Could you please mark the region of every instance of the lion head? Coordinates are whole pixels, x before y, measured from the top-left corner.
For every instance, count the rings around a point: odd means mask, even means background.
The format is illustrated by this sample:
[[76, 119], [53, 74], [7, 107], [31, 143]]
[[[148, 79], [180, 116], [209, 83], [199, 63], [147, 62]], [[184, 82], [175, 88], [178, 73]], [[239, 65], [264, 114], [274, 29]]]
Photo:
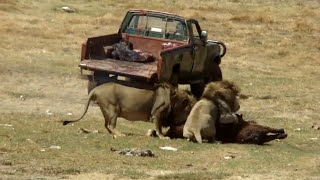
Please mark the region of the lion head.
[[236, 112], [240, 107], [238, 96], [240, 92], [240, 88], [237, 86], [232, 82], [225, 80], [221, 81], [211, 82], [207, 84], [202, 95], [202, 98], [205, 98], [210, 100], [216, 103], [219, 99], [225, 101], [230, 108], [230, 109], [232, 112]]
[[169, 117], [164, 124], [164, 126], [167, 126], [180, 125], [185, 123], [190, 112], [192, 108], [196, 102], [197, 101], [195, 97], [188, 93], [187, 91], [175, 89], [175, 90], [171, 97], [171, 112]]

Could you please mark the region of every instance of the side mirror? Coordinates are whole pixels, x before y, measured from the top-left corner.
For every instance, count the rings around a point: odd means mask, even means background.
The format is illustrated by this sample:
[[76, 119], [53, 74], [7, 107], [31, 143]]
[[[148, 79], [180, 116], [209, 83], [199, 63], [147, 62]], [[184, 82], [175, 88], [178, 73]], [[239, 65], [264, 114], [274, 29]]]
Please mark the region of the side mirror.
[[201, 34], [201, 40], [205, 42], [207, 41], [207, 31], [202, 31]]

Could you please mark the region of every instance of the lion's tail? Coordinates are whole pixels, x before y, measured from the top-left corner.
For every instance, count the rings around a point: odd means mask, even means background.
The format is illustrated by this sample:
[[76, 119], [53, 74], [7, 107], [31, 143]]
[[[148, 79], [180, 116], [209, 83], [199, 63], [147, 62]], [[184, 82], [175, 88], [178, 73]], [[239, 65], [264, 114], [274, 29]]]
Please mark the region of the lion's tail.
[[76, 122], [82, 119], [85, 115], [87, 111], [91, 101], [93, 99], [94, 95], [94, 90], [93, 90], [89, 93], [88, 97], [89, 96], [87, 103], [84, 109], [84, 111], [80, 118], [76, 119], [77, 120], [63, 121], [63, 125], [66, 125], [73, 122]]

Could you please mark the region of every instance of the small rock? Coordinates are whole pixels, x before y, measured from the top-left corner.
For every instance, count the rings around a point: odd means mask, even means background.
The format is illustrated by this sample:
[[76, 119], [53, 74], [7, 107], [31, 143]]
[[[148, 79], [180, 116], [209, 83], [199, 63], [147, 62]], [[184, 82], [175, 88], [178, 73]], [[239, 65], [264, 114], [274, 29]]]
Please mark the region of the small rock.
[[186, 164], [187, 167], [192, 167], [194, 165], [192, 164]]
[[229, 160], [235, 158], [235, 156], [233, 155], [227, 155], [229, 156], [224, 156], [224, 159]]
[[7, 166], [12, 166], [13, 164], [13, 162], [9, 160], [4, 160], [2, 163], [2, 165]]
[[87, 134], [91, 134], [89, 133], [95, 134], [100, 132], [97, 130], [90, 130], [82, 128], [80, 128], [80, 132]]
[[320, 130], [320, 126], [315, 123], [313, 123], [312, 127], [313, 128], [311, 129]]
[[295, 129], [293, 130], [295, 131], [301, 131], [301, 128], [297, 128]]
[[69, 116], [71, 116], [74, 115], [70, 112], [66, 114]]
[[63, 6], [62, 8], [61, 6], [61, 10], [65, 12], [72, 13], [76, 12], [76, 10], [72, 8], [67, 6]]
[[310, 140], [317, 140], [319, 138], [310, 138]]
[[56, 149], [60, 150], [61, 148], [61, 146], [53, 145], [48, 148], [50, 149]]
[[167, 146], [158, 147], [161, 148], [159, 149], [170, 151], [177, 151], [178, 149], [173, 147]]
[[277, 99], [277, 97], [276, 96], [267, 95], [259, 97], [259, 99]]
[[53, 113], [49, 110], [51, 109], [47, 109], [46, 112], [47, 115], [52, 115]]
[[0, 126], [10, 127], [14, 126], [11, 124], [0, 124]]
[[240, 99], [248, 99], [249, 97], [249, 95], [241, 94], [239, 96]]
[[20, 97], [20, 100], [24, 101], [25, 99], [26, 98], [22, 95], [20, 95], [19, 99]]
[[41, 152], [45, 152], [46, 150], [42, 148], [43, 149], [40, 149]]

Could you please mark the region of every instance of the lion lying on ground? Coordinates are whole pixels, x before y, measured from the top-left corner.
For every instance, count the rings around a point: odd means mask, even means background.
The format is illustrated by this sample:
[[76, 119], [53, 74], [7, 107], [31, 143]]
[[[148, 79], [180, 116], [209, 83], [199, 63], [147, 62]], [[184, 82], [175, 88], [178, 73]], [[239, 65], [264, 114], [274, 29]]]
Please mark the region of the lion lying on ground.
[[206, 85], [202, 96], [200, 100], [195, 104], [190, 113], [183, 129], [183, 136], [186, 138], [195, 142], [202, 143], [203, 138], [209, 142], [215, 141], [216, 129], [215, 125], [218, 120], [221, 123], [237, 123], [238, 119], [232, 112], [236, 112], [240, 108], [239, 101], [237, 97], [240, 90], [237, 86], [231, 82], [227, 81], [220, 81], [216, 82], [212, 82]]
[[115, 83], [107, 83], [97, 87], [91, 91], [83, 113], [79, 119], [70, 121], [64, 121], [63, 124], [64, 125], [81, 120], [87, 112], [90, 101], [96, 101], [101, 110], [105, 120], [105, 127], [108, 131], [111, 134], [115, 137], [120, 136], [125, 136], [116, 129], [117, 118], [122, 117], [132, 121], [136, 121], [140, 120], [150, 122], [151, 120], [155, 124], [156, 132], [160, 138], [164, 138], [162, 131], [162, 126], [169, 126], [171, 123], [176, 124], [183, 124], [191, 109], [190, 105], [193, 100], [185, 93], [179, 92], [170, 85], [166, 84], [160, 84], [156, 86], [154, 90], [143, 89], [139, 89], [122, 85]]

